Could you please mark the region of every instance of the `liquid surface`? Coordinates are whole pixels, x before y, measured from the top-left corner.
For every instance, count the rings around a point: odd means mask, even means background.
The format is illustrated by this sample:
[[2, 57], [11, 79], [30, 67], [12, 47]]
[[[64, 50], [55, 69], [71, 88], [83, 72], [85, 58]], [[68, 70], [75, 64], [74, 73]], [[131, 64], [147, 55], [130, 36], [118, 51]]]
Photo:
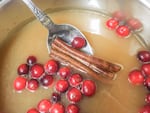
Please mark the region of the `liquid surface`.
[[[123, 65], [123, 70], [120, 71], [116, 79], [111, 86], [102, 84], [97, 81], [97, 91], [95, 95], [90, 98], [86, 98], [88, 97], [83, 98], [79, 104], [81, 109], [81, 113], [137, 113], [139, 108], [144, 105], [144, 98], [146, 91], [142, 86], [135, 87], [128, 83], [128, 74], [132, 69], [140, 67], [139, 66], [136, 56], [138, 50], [142, 49], [138, 42], [132, 36], [128, 39], [121, 39], [117, 37], [114, 31], [110, 31], [105, 28], [105, 18], [99, 14], [95, 13], [88, 12], [82, 11], [71, 10], [69, 11], [63, 11], [50, 14], [55, 23], [69, 23], [77, 27], [85, 34], [92, 46], [94, 50], [95, 56], [102, 58], [109, 61]], [[25, 113], [28, 109], [32, 107], [36, 107], [37, 103], [44, 98], [50, 98], [53, 88], [47, 89], [40, 88], [34, 93], [24, 90], [21, 94], [17, 93], [13, 90], [13, 81], [17, 76], [17, 68], [19, 64], [26, 62], [26, 58], [30, 55], [35, 55], [40, 63], [44, 64], [49, 59], [48, 52], [46, 47], [47, 33], [48, 35], [47, 29], [42, 26], [38, 21], [33, 21], [28, 24], [21, 29], [18, 30], [15, 34], [11, 36], [11, 40], [4, 44], [2, 49], [3, 53], [0, 60], [1, 64], [0, 69], [0, 112], [5, 113]]]

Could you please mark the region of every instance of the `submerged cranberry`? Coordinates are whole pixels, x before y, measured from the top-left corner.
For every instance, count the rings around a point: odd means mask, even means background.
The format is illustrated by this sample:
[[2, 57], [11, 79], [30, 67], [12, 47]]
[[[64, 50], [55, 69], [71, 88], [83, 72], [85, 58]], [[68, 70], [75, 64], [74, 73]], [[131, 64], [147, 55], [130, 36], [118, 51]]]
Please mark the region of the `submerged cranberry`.
[[79, 89], [72, 87], [74, 88], [69, 89], [67, 93], [67, 97], [69, 101], [75, 103], [80, 101], [82, 97], [82, 95], [80, 91], [81, 90], [77, 90]]
[[130, 33], [130, 28], [129, 30], [128, 26], [122, 25], [123, 26], [119, 26], [116, 30], [116, 32], [119, 36], [124, 37], [128, 36]]
[[36, 79], [41, 77], [43, 75], [44, 71], [43, 65], [41, 64], [36, 64], [32, 66], [30, 70], [31, 77]]
[[20, 91], [24, 89], [25, 89], [26, 85], [26, 83], [27, 79], [23, 77], [20, 76], [18, 77], [14, 80], [14, 88], [16, 91]]
[[60, 103], [54, 103], [52, 106], [51, 111], [50, 109], [50, 113], [65, 113], [65, 107]]
[[44, 112], [45, 113], [49, 112], [50, 108], [51, 108], [52, 104], [48, 99], [44, 99], [39, 102], [37, 107], [40, 112]]
[[52, 103], [56, 103], [60, 101], [61, 99], [61, 97], [59, 93], [53, 92], [51, 98], [50, 99]]
[[80, 85], [80, 83], [81, 83], [83, 79], [81, 75], [79, 74], [72, 74], [74, 75], [70, 76], [68, 81], [69, 81], [70, 86], [74, 87], [78, 87], [76, 86]]
[[137, 58], [142, 62], [150, 62], [150, 52], [148, 51], [139, 51], [137, 55]]
[[40, 83], [45, 87], [48, 87], [52, 85], [53, 81], [53, 76], [49, 75], [45, 75], [40, 79]]
[[51, 74], [55, 74], [58, 70], [59, 66], [57, 61], [53, 60], [49, 60], [44, 66], [46, 73]]
[[148, 93], [145, 98], [145, 102], [149, 104], [150, 104], [150, 93]]
[[66, 109], [67, 113], [79, 113], [80, 109], [79, 108], [76, 104], [69, 104]]
[[69, 84], [67, 80], [58, 80], [55, 86], [56, 91], [63, 93], [68, 90], [69, 86]]
[[36, 108], [32, 108], [28, 110], [27, 113], [40, 113]]
[[150, 113], [150, 105], [146, 105], [142, 107], [139, 111], [139, 113]]
[[27, 58], [27, 62], [30, 66], [31, 65], [35, 64], [37, 60], [35, 56], [30, 56]]
[[118, 20], [117, 20], [113, 18], [112, 18], [108, 20], [107, 19], [106, 25], [109, 29], [113, 30], [116, 29], [119, 24]]
[[134, 70], [130, 72], [128, 78], [129, 82], [134, 85], [139, 85], [143, 84], [144, 80], [144, 77], [141, 71], [139, 70]]
[[112, 16], [114, 18], [120, 21], [125, 20], [127, 15], [123, 12], [121, 11], [117, 11], [113, 13]]
[[96, 85], [94, 81], [90, 80], [84, 80], [82, 86], [82, 93], [86, 96], [93, 96], [95, 94], [96, 90]]
[[86, 40], [84, 38], [80, 37], [74, 37], [74, 38], [71, 43], [72, 47], [79, 49], [80, 49], [86, 46]]
[[144, 85], [150, 92], [150, 77], [147, 77], [144, 81]]
[[145, 75], [146, 76], [150, 77], [150, 63], [146, 63], [148, 64], [143, 64], [141, 68], [142, 71]]
[[29, 72], [29, 66], [26, 64], [23, 64], [19, 65], [19, 66], [17, 70], [19, 75], [28, 74]]
[[30, 79], [27, 83], [27, 88], [28, 90], [33, 92], [33, 91], [37, 90], [39, 86], [39, 82], [35, 79]]
[[61, 78], [65, 79], [69, 77], [71, 73], [71, 71], [69, 67], [62, 67], [58, 70], [60, 71], [58, 72]]

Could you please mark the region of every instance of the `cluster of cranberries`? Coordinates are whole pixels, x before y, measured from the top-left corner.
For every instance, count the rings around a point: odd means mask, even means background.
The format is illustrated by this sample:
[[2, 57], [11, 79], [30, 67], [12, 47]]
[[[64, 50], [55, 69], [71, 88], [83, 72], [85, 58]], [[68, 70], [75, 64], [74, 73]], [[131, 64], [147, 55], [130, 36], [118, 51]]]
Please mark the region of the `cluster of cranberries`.
[[[149, 92], [150, 90], [150, 53], [149, 51], [145, 51], [145, 50], [143, 51], [139, 51], [137, 55], [137, 57], [141, 64], [141, 68], [139, 69], [135, 69], [130, 72], [128, 78], [129, 82], [134, 85], [144, 85], [145, 88], [146, 86], [146, 90], [147, 88]], [[148, 94], [147, 94], [145, 98], [145, 102], [147, 103], [144, 107], [140, 109], [139, 113], [150, 113], [150, 93]]]
[[140, 31], [142, 28], [142, 24], [137, 18], [131, 17], [132, 18], [127, 17], [127, 15], [120, 11], [117, 11], [113, 13], [111, 18], [107, 20], [106, 25], [109, 29], [113, 30], [117, 31], [116, 32], [119, 36], [125, 38], [123, 37], [128, 37], [130, 35], [131, 31]]
[[[35, 56], [29, 56], [27, 59], [26, 63], [19, 65], [17, 70], [18, 74], [18, 75], [14, 81], [14, 89], [18, 92], [20, 92], [26, 88], [28, 90], [32, 92], [33, 92], [38, 89], [39, 86], [44, 86], [42, 87], [47, 88], [52, 85], [54, 81], [54, 77], [57, 77], [58, 79], [55, 84], [54, 87], [54, 91], [51, 96], [50, 99], [44, 99], [39, 102], [37, 106], [37, 107], [29, 109], [27, 113], [58, 113], [79, 113], [79, 108], [76, 104], [82, 99], [83, 95], [89, 97], [94, 95], [96, 91], [96, 86], [94, 81], [89, 79], [83, 79], [83, 77], [78, 73], [72, 73], [72, 71], [69, 67], [65, 66], [61, 66], [58, 62], [52, 59], [48, 60], [44, 65], [37, 63], [37, 60]], [[65, 94], [68, 101], [69, 101], [69, 104], [66, 108], [61, 102], [61, 97], [63, 93], [63, 95]]]

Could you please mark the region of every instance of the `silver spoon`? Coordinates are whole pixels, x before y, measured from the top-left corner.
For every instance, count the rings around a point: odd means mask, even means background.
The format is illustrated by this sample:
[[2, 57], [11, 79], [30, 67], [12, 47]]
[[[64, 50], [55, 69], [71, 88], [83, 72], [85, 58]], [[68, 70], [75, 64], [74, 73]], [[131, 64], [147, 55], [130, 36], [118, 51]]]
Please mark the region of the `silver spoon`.
[[68, 24], [62, 24], [58, 25], [53, 23], [53, 22], [48, 15], [47, 15], [42, 11], [30, 0], [21, 0], [25, 3], [35, 16], [41, 23], [43, 25], [47, 28], [49, 32], [48, 36], [47, 45], [48, 51], [50, 54], [50, 48], [52, 43], [56, 36], [60, 38], [67, 43], [70, 44], [74, 37], [78, 36], [84, 38], [86, 41], [86, 46], [82, 48], [82, 51], [86, 52], [88, 54], [93, 55], [93, 51], [92, 48], [89, 43], [85, 36], [80, 32], [80, 30], [73, 26]]

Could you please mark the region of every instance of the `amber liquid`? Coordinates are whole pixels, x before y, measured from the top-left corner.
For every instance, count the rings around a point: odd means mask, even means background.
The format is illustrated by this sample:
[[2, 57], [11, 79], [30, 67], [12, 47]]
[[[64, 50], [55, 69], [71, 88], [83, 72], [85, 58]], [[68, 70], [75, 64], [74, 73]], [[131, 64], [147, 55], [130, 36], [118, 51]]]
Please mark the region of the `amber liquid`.
[[[135, 39], [132, 35], [127, 39], [122, 39], [117, 36], [114, 31], [108, 30], [105, 26], [106, 17], [103, 16], [97, 13], [86, 11], [71, 10], [62, 11], [49, 14], [55, 23], [69, 23], [79, 28], [86, 36], [93, 47], [95, 56], [102, 58], [111, 62], [122, 64], [123, 68], [117, 75], [116, 81], [115, 79], [112, 85], [103, 84], [97, 81], [96, 82], [97, 86], [97, 90], [96, 94], [92, 97], [84, 97], [79, 104], [81, 110], [80, 113], [137, 113], [139, 108], [144, 104], [144, 98], [146, 91], [142, 86], [135, 86], [131, 85], [128, 81], [128, 74], [132, 69], [141, 67], [136, 58], [137, 51], [143, 49], [139, 43]], [[43, 64], [49, 59], [48, 52], [46, 46], [47, 37], [48, 33], [47, 29], [42, 26], [37, 20], [31, 22], [26, 25], [21, 29], [14, 33], [2, 47], [2, 50], [0, 62], [1, 62], [0, 69], [0, 112], [5, 113], [26, 113], [27, 110], [32, 107], [36, 107], [37, 103], [44, 98], [49, 98], [53, 90], [53, 86], [47, 90], [40, 87], [38, 90], [33, 93], [26, 90], [24, 90], [21, 94], [14, 91], [13, 86], [13, 81], [17, 76], [17, 68], [19, 64], [26, 62], [26, 58], [30, 55], [34, 55], [37, 56], [38, 62]]]

